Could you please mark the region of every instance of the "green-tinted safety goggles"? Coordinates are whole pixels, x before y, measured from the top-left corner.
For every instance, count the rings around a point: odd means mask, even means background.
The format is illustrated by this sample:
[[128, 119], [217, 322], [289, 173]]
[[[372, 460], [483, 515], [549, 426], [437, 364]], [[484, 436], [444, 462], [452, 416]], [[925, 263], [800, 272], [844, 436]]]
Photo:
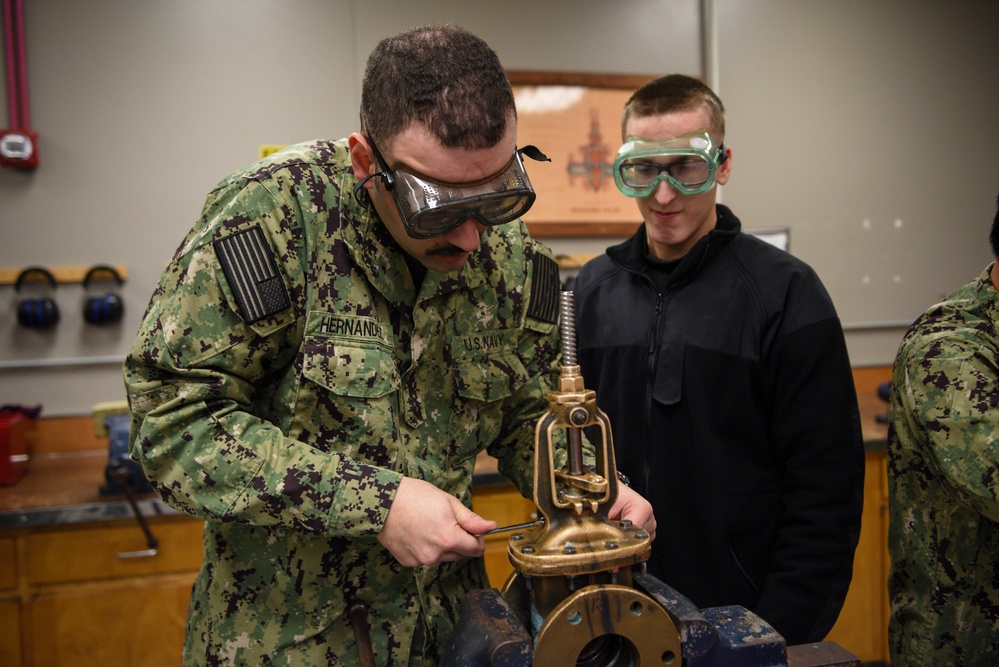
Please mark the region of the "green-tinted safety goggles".
[[613, 166], [615, 182], [620, 192], [630, 197], [644, 197], [653, 193], [661, 182], [665, 180], [678, 192], [685, 195], [696, 195], [710, 190], [715, 184], [716, 167], [726, 160], [724, 145], [716, 146], [712, 137], [705, 129], [664, 141], [648, 141], [631, 137], [619, 150]]

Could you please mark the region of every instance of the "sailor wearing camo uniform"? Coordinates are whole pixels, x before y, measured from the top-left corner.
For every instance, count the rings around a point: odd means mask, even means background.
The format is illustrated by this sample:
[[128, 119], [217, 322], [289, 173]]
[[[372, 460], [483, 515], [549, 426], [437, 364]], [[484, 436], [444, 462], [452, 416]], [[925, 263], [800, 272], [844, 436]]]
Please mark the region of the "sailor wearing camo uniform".
[[[889, 433], [889, 546], [892, 565], [889, 588], [892, 612], [889, 629], [889, 643], [893, 667], [922, 667], [928, 665], [993, 666], [999, 658], [999, 402], [999, 262], [994, 262], [976, 279], [931, 308], [912, 325], [901, 344], [893, 370]], [[989, 235], [993, 253], [999, 259], [999, 210]]]
[[[532, 492], [534, 429], [558, 377], [558, 269], [550, 250], [531, 239], [520, 217], [535, 201], [523, 158], [544, 159], [536, 148], [517, 148], [515, 103], [504, 70], [488, 44], [455, 26], [426, 26], [380, 42], [369, 60], [362, 89], [361, 130], [340, 141], [316, 141], [290, 147], [224, 179], [208, 197], [202, 216], [181, 245], [158, 285], [123, 371], [132, 412], [132, 453], [166, 503], [206, 521], [203, 565], [190, 598], [184, 665], [357, 666], [366, 653], [379, 665], [434, 665], [451, 632], [463, 594], [486, 585], [481, 534], [497, 524], [470, 511], [474, 457], [485, 448], [499, 460], [499, 468], [528, 498]], [[655, 533], [651, 505], [624, 487], [611, 518], [627, 518]]]

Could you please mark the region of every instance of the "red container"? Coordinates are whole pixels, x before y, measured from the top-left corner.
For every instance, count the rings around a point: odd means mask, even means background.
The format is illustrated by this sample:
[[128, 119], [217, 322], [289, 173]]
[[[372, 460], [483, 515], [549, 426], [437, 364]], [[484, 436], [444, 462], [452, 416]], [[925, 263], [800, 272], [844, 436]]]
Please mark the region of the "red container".
[[31, 420], [19, 411], [0, 414], [0, 485], [12, 485], [27, 471], [27, 444], [28, 434], [31, 424]]

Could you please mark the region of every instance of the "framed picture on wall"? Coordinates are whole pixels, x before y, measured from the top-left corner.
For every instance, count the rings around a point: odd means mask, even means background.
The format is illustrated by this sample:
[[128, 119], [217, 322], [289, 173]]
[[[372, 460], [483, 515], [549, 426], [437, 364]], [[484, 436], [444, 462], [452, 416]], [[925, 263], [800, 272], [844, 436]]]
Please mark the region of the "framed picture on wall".
[[507, 72], [515, 95], [518, 114], [518, 146], [534, 144], [551, 159], [550, 163], [527, 162], [528, 173], [537, 194], [536, 202], [524, 219], [534, 237], [627, 236], [637, 230], [640, 220], [634, 203], [616, 189], [611, 166], [621, 143], [620, 128], [621, 110], [634, 91], [655, 75], [627, 75], [513, 70]]

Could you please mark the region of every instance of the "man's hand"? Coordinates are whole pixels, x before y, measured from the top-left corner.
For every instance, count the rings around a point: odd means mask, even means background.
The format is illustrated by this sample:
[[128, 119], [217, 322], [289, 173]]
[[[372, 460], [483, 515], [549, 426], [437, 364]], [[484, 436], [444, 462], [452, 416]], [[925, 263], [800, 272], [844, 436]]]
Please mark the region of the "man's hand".
[[651, 538], [655, 539], [657, 525], [652, 506], [647, 500], [629, 487], [618, 483], [618, 498], [608, 513], [608, 519], [615, 521], [625, 519], [631, 520], [634, 525], [642, 528], [648, 532]]
[[455, 561], [463, 557], [478, 557], [484, 553], [485, 543], [483, 537], [474, 537], [497, 527], [496, 522], [484, 519], [464, 506], [455, 498], [427, 482], [404, 476], [399, 486], [382, 529], [376, 538], [403, 566], [412, 567]]

